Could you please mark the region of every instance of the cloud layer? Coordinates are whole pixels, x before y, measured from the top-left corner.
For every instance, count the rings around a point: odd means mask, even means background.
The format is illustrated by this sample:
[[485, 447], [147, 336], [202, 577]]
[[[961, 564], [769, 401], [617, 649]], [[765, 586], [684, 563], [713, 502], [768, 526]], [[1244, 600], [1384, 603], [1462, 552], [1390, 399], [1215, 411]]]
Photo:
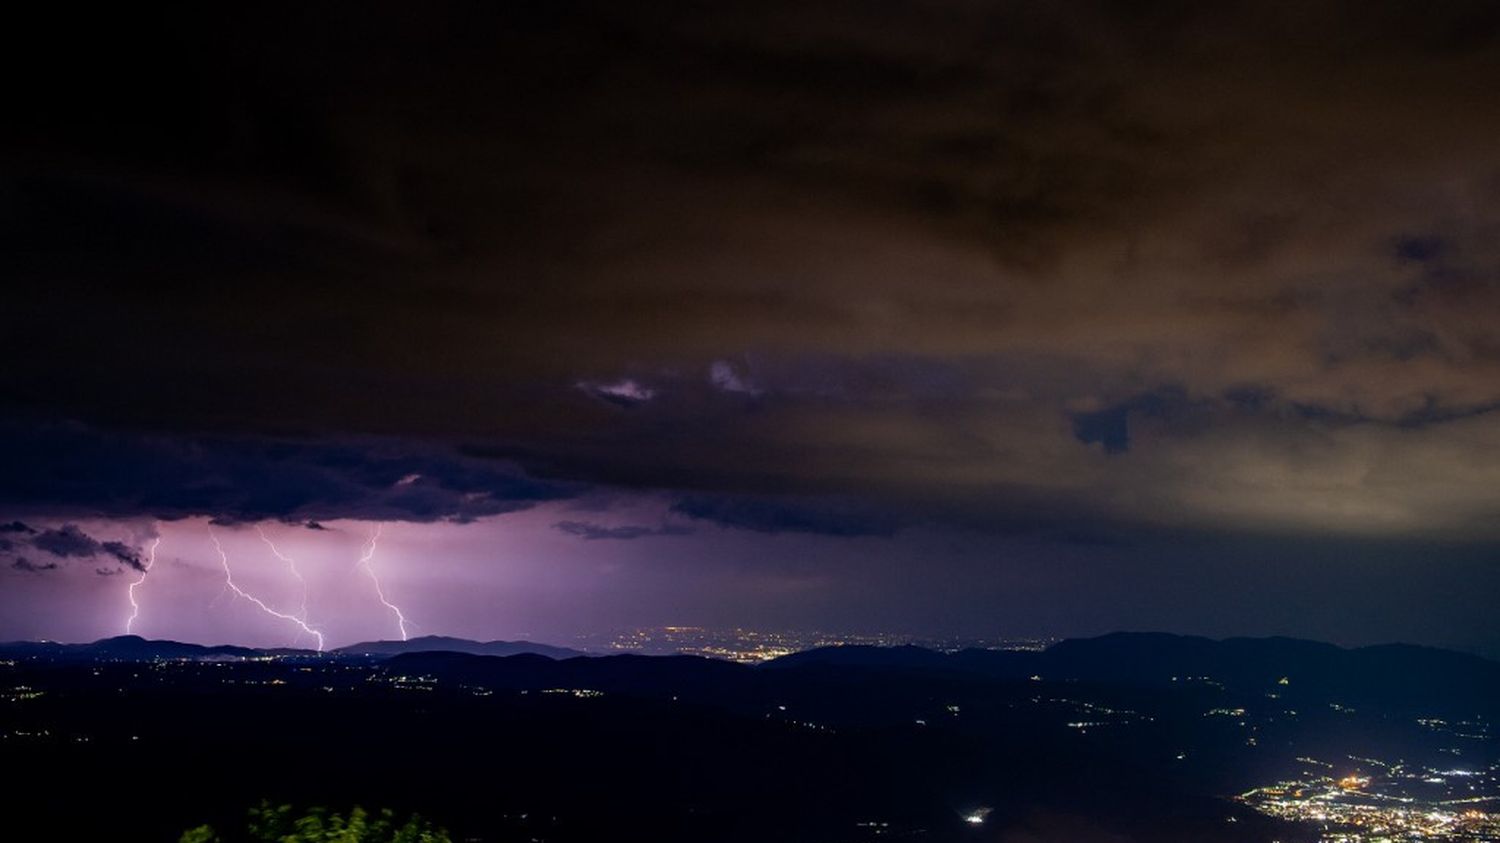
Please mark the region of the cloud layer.
[[[582, 2], [534, 8], [433, 5], [419, 14], [378, 4], [355, 20], [315, 7], [275, 21], [210, 7], [181, 14], [142, 45], [84, 41], [37, 99], [20, 102], [0, 198], [0, 238], [14, 278], [0, 396], [16, 419], [81, 419], [115, 444], [91, 447], [48, 420], [6, 440], [18, 468], [0, 489], [3, 502], [109, 512], [256, 518], [474, 518], [566, 494], [578, 484], [664, 488], [684, 494], [681, 513], [743, 527], [866, 533], [929, 518], [999, 529], [1195, 529], [1496, 537], [1500, 504], [1500, 114], [1500, 14], [1492, 4], [1311, 3], [1293, 7], [989, 3], [617, 5]], [[858, 498], [860, 516], [830, 523], [791, 510]]]
[[[274, 519], [316, 525], [318, 521], [345, 518], [375, 520], [468, 521], [574, 495], [576, 487], [532, 478], [500, 460], [461, 457], [454, 449], [390, 439], [282, 439], [259, 436], [188, 436], [119, 432], [72, 424], [9, 424], [0, 438], [0, 454], [8, 468], [0, 482], [0, 507], [61, 515], [175, 519], [204, 514], [225, 523]], [[70, 526], [38, 532], [20, 521], [3, 528], [11, 536], [27, 536], [33, 545], [63, 558], [108, 552], [133, 567], [140, 563]]]

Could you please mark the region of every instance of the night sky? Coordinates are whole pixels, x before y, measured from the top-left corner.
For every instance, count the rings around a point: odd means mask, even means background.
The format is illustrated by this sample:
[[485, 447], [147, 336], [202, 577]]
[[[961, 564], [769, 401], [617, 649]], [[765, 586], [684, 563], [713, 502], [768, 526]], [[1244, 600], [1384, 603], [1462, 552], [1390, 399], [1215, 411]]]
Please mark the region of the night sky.
[[132, 632], [193, 641], [312, 645], [297, 625], [233, 594], [224, 577], [281, 614], [304, 615], [333, 645], [400, 635], [389, 599], [417, 633], [562, 641], [619, 627], [677, 624], [973, 636], [1072, 636], [1135, 628], [1222, 635], [1292, 635], [1356, 644], [1400, 640], [1500, 654], [1500, 5], [1390, 3], [586, 2], [203, 5], [17, 17], [6, 25], [0, 155], [0, 247], [6, 279], [0, 347], [0, 638], [91, 639], [125, 632], [131, 582], [140, 606]]

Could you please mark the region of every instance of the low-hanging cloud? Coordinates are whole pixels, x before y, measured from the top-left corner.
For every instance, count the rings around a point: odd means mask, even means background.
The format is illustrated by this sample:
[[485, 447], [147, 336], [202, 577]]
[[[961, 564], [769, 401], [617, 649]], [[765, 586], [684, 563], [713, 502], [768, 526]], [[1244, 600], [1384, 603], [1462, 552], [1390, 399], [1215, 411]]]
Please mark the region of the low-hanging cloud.
[[668, 524], [657, 526], [636, 525], [632, 524], [611, 526], [576, 520], [564, 520], [553, 524], [554, 529], [587, 540], [629, 540], [655, 536], [685, 536], [693, 533], [692, 528], [680, 525]]
[[790, 498], [778, 498], [759, 496], [723, 496], [689, 495], [671, 505], [671, 512], [691, 518], [713, 522], [722, 526], [767, 533], [795, 532], [847, 537], [892, 535], [903, 525], [897, 517], [865, 505]]
[[[103, 430], [79, 424], [15, 424], [7, 425], [0, 450], [8, 469], [0, 480], [0, 506], [22, 507], [55, 515], [78, 514], [172, 519], [203, 515], [225, 523], [273, 519], [302, 522], [317, 530], [318, 521], [342, 518], [460, 522], [521, 509], [573, 495], [575, 487], [566, 483], [537, 480], [498, 460], [464, 457], [442, 446], [384, 440], [338, 441], [239, 436], [168, 436]], [[107, 554], [132, 567], [140, 566], [139, 550], [116, 542], [96, 542], [72, 524], [40, 532], [29, 540], [36, 547], [62, 557]]]
[[33, 546], [48, 553], [62, 558], [77, 557], [91, 557], [100, 553], [103, 548], [99, 542], [85, 534], [76, 525], [68, 524], [58, 528], [45, 530], [36, 535], [30, 542]]
[[[123, 541], [111, 539], [102, 541], [91, 536], [76, 524], [67, 523], [38, 531], [27, 527], [27, 538], [21, 542], [9, 539], [0, 540], [0, 551], [11, 552], [23, 545], [64, 560], [102, 557], [112, 560], [119, 565], [143, 572], [145, 568], [141, 549]], [[49, 563], [42, 567], [18, 557], [15, 567], [20, 570], [48, 570], [57, 567], [57, 563]]]

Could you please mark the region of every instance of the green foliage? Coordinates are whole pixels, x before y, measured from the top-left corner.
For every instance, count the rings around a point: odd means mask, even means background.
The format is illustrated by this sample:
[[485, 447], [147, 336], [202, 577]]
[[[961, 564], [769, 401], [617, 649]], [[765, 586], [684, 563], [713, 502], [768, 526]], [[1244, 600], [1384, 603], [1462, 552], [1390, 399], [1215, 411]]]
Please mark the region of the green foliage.
[[[373, 814], [356, 805], [345, 814], [318, 806], [299, 813], [290, 805], [273, 805], [265, 801], [250, 810], [246, 833], [241, 839], [258, 843], [453, 843], [445, 830], [435, 827], [416, 814], [400, 822], [389, 808]], [[201, 826], [184, 832], [178, 843], [221, 843], [221, 839], [210, 826]]]

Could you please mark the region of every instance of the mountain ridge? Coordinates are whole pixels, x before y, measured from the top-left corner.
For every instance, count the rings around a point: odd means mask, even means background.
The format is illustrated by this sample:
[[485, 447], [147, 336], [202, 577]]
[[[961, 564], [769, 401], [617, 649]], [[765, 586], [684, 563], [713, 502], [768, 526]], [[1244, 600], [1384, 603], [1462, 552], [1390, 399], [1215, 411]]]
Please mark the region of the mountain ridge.
[[182, 659], [246, 659], [272, 657], [336, 658], [341, 657], [389, 657], [405, 653], [450, 651], [489, 655], [513, 655], [527, 653], [558, 659], [586, 656], [582, 651], [525, 641], [501, 641], [479, 642], [441, 636], [427, 636], [406, 642], [398, 641], [362, 642], [322, 652], [310, 649], [289, 647], [261, 648], [227, 644], [207, 645], [164, 639], [148, 639], [138, 635], [128, 634], [79, 643], [67, 643], [52, 641], [22, 641], [0, 642], [0, 655], [15, 657], [47, 657], [72, 660], [102, 659], [121, 660]]
[[652, 694], [686, 688], [718, 693], [728, 686], [754, 684], [753, 676], [790, 672], [828, 676], [894, 672], [951, 677], [962, 681], [1017, 682], [1035, 679], [1148, 687], [1196, 683], [1294, 699], [1317, 699], [1406, 710], [1429, 709], [1435, 703], [1500, 713], [1500, 662], [1463, 652], [1406, 644], [1385, 644], [1351, 648], [1311, 640], [1283, 637], [1214, 639], [1165, 633], [1118, 632], [1092, 638], [1064, 640], [1043, 651], [969, 649], [948, 653], [911, 646], [846, 645], [812, 649], [751, 666], [692, 656], [596, 655], [534, 642], [478, 641], [432, 635], [408, 641], [362, 642], [323, 653], [299, 649], [269, 649], [150, 640], [130, 634], [87, 643], [15, 642], [0, 644], [0, 657], [66, 661], [243, 660], [262, 658], [369, 659], [417, 672], [430, 669], [455, 676], [476, 677], [514, 688], [595, 687]]
[[403, 641], [389, 640], [366, 641], [337, 648], [329, 652], [347, 655], [379, 655], [390, 656], [418, 652], [456, 652], [474, 655], [507, 656], [529, 653], [555, 659], [572, 658], [589, 655], [581, 650], [526, 641], [509, 641], [501, 640], [479, 641], [448, 636], [429, 635]]

